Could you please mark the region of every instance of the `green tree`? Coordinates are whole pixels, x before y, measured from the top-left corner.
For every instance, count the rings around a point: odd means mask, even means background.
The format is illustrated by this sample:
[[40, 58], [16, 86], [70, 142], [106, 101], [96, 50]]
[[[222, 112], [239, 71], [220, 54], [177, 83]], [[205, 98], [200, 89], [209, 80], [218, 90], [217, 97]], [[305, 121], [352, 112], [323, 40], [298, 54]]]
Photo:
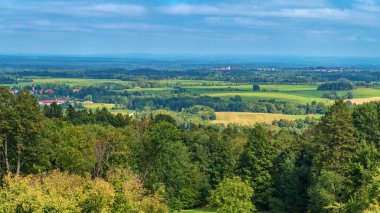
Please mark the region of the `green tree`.
[[160, 188], [160, 182], [164, 187], [167, 198], [168, 196], [169, 206], [174, 209], [180, 209], [184, 207], [190, 207], [197, 204], [199, 199], [199, 191], [201, 178], [198, 171], [195, 166], [191, 164], [187, 149], [180, 140], [180, 132], [176, 127], [169, 123], [165, 122], [160, 122], [153, 127], [152, 131], [148, 134], [141, 153], [140, 160], [140, 170], [143, 182], [150, 190], [155, 191]]
[[271, 172], [273, 166], [273, 162], [275, 155], [275, 150], [268, 137], [269, 133], [263, 126], [259, 125], [254, 128], [250, 132], [248, 140], [244, 148], [244, 150], [239, 160], [237, 168], [237, 174], [242, 177], [243, 180], [247, 180], [256, 193], [253, 199], [254, 204], [259, 208], [264, 209], [268, 209], [269, 199], [271, 198], [273, 190], [273, 182]]
[[261, 91], [260, 90], [260, 86], [257, 84], [253, 84], [252, 91], [257, 92]]
[[55, 102], [50, 105], [51, 106], [45, 105], [44, 108], [44, 115], [49, 118], [62, 118], [63, 116], [63, 111], [62, 107]]
[[53, 156], [54, 154], [53, 160], [56, 167], [64, 171], [68, 171], [77, 174], [83, 174], [90, 173], [92, 169], [96, 163], [96, 159], [94, 153], [94, 145], [95, 141], [94, 137], [90, 137], [90, 135], [83, 127], [70, 125], [65, 125], [63, 128], [54, 133], [54, 137], [52, 139], [52, 143], [55, 144], [54, 151]]
[[17, 125], [17, 121], [19, 117], [15, 108], [17, 104], [16, 99], [4, 86], [0, 86], [0, 139], [2, 142], [2, 152], [3, 162], [2, 168], [5, 173], [11, 172], [11, 168], [10, 155], [9, 157], [10, 149], [9, 151], [11, 137], [15, 132]]
[[235, 177], [231, 178], [227, 178], [222, 181], [217, 185], [216, 189], [211, 192], [210, 203], [214, 206], [218, 208], [216, 212], [227, 213], [249, 213], [255, 210], [255, 208], [251, 201], [254, 191], [249, 185], [248, 183], [241, 180], [240, 177]]
[[317, 174], [323, 169], [337, 172], [344, 175], [347, 172], [348, 166], [347, 162], [349, 162], [355, 154], [355, 150], [357, 145], [357, 140], [355, 136], [355, 130], [352, 119], [350, 107], [341, 100], [332, 105], [326, 115], [322, 117], [320, 122], [316, 128], [315, 145], [316, 143], [316, 154], [313, 165], [315, 174]]
[[356, 129], [356, 133], [360, 141], [364, 141], [376, 143], [377, 147], [380, 147], [380, 106], [379, 102], [371, 102], [369, 103], [362, 104], [355, 107], [352, 114], [353, 120], [354, 125]]
[[315, 148], [315, 155], [313, 160], [312, 173], [312, 182], [309, 191], [310, 200], [309, 209], [312, 212], [329, 212], [333, 211], [337, 212], [341, 211], [351, 196], [351, 182], [349, 179], [350, 163], [356, 153], [357, 143], [355, 136], [355, 130], [353, 124], [350, 107], [340, 99], [332, 106], [317, 126], [314, 140]]
[[18, 126], [17, 129], [17, 133], [15, 136], [15, 145], [14, 149], [16, 165], [16, 175], [19, 175], [21, 171], [21, 166], [28, 157], [28, 154], [32, 152], [30, 149], [36, 141], [37, 136], [43, 127], [43, 115], [38, 107], [38, 103], [36, 99], [31, 95], [27, 92], [22, 91], [16, 99], [17, 100], [16, 109], [20, 119], [16, 121]]

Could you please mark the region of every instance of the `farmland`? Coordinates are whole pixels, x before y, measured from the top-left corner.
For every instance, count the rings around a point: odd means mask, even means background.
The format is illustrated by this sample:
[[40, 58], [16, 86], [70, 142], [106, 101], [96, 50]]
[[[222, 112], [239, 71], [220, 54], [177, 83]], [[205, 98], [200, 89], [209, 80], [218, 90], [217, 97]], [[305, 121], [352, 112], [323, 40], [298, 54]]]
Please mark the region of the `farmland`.
[[216, 120], [211, 121], [211, 123], [216, 124], [222, 124], [226, 125], [230, 124], [247, 125], [253, 125], [257, 123], [266, 123], [270, 124], [275, 120], [283, 119], [290, 120], [302, 119], [308, 117], [306, 116], [318, 117], [320, 116], [315, 115], [287, 115], [283, 114], [265, 113], [260, 113], [240, 112], [216, 112]]
[[[145, 80], [150, 86], [139, 86], [137, 81], [125, 81], [117, 79], [60, 78], [49, 78], [31, 77], [25, 82], [20, 82], [17, 86], [29, 86], [33, 83], [36, 85], [65, 85], [71, 88], [78, 87], [105, 87], [118, 94], [127, 93], [138, 93], [140, 97], [159, 97], [165, 95], [171, 97], [176, 89], [181, 88], [183, 93], [193, 94], [200, 97], [203, 96], [222, 98], [221, 99], [227, 101], [234, 97], [239, 96], [244, 103], [256, 103], [264, 101], [272, 101], [295, 104], [296, 105], [301, 104], [306, 105], [314, 101], [330, 105], [335, 101], [323, 97], [326, 91], [317, 91], [318, 84], [297, 84], [293, 85], [287, 84], [264, 84], [260, 85], [261, 91], [253, 93], [251, 84], [241, 83], [236, 83], [224, 81], [204, 80], [173, 79], [167, 80]], [[380, 96], [380, 89], [376, 87], [371, 88], [359, 87], [351, 91], [354, 99], [351, 103], [362, 103], [368, 101], [377, 100]], [[348, 92], [344, 91], [338, 91], [336, 95], [343, 96]], [[101, 106], [92, 105], [85, 107], [94, 109]], [[113, 108], [110, 104], [105, 108]]]

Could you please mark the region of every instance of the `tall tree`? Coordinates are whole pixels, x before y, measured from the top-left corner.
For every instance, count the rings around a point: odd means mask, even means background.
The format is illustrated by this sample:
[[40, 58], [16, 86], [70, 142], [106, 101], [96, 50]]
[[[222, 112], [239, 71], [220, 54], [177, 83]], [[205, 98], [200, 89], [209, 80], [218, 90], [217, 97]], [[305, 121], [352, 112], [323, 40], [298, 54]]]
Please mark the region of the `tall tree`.
[[170, 208], [179, 209], [185, 207], [190, 207], [197, 204], [199, 197], [199, 184], [200, 180], [199, 173], [195, 166], [190, 163], [189, 154], [186, 147], [185, 147], [180, 140], [180, 132], [176, 127], [169, 123], [165, 122], [160, 122], [153, 127], [152, 131], [148, 134], [142, 151], [144, 156], [140, 166], [143, 180], [145, 186], [154, 191], [159, 190], [160, 184], [163, 184], [166, 196], [168, 196]]
[[12, 133], [14, 133], [16, 127], [15, 122], [19, 117], [16, 110], [15, 111], [16, 103], [16, 99], [5, 87], [1, 86], [0, 87], [0, 139], [2, 142], [3, 162], [5, 163], [1, 166], [3, 166], [4, 173], [11, 172], [9, 154], [9, 141]]
[[248, 141], [245, 146], [242, 154], [240, 158], [238, 163], [237, 172], [243, 179], [248, 181], [254, 190], [256, 195], [252, 198], [254, 203], [259, 209], [267, 209], [273, 190], [273, 182], [271, 174], [275, 152], [274, 148], [269, 139], [269, 133], [263, 126], [259, 125], [252, 129], [249, 135]]
[[[38, 134], [43, 126], [43, 115], [38, 107], [38, 103], [36, 98], [29, 94], [29, 92], [23, 91], [17, 96], [17, 100], [16, 109], [20, 117], [18, 124], [16, 139], [16, 145], [15, 149], [16, 153], [16, 175], [20, 174], [22, 162], [32, 150], [30, 150], [37, 137]], [[26, 151], [28, 153], [23, 153]]]
[[355, 155], [355, 150], [357, 147], [357, 140], [355, 137], [355, 130], [353, 125], [351, 109], [346, 103], [341, 100], [339, 100], [332, 106], [316, 127], [316, 135], [314, 140], [315, 146], [315, 155], [313, 160], [312, 173], [312, 183], [309, 192], [310, 198], [309, 210], [312, 212], [317, 212], [342, 211], [350, 196], [350, 180], [348, 179], [350, 162]]

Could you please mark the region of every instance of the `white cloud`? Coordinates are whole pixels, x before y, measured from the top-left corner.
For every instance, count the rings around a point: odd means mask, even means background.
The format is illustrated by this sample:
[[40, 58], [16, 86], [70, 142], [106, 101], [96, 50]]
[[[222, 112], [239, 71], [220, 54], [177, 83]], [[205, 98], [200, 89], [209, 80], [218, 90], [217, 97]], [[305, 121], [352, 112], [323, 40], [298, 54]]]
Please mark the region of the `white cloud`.
[[0, 10], [11, 14], [15, 14], [19, 13], [22, 14], [26, 13], [35, 14], [63, 15], [68, 16], [80, 16], [84, 17], [89, 16], [109, 16], [113, 15], [136, 16], [141, 15], [145, 13], [146, 9], [144, 6], [131, 4], [120, 4], [108, 3], [86, 4], [80, 3], [58, 2], [35, 2], [31, 3], [27, 3], [19, 4], [14, 3], [0, 4]]
[[165, 30], [171, 28], [168, 26], [162, 25], [158, 25], [143, 23], [108, 23], [104, 24], [98, 24], [93, 27], [100, 29], [117, 30], [139, 30], [143, 31], [152, 30]]
[[259, 8], [254, 5], [229, 5], [223, 4], [215, 6], [207, 5], [178, 4], [160, 8], [163, 13], [173, 15], [186, 15], [184, 16], [193, 15], [216, 16], [216, 15], [225, 16], [236, 16], [269, 17], [286, 17], [303, 18], [326, 19], [342, 19], [346, 18], [350, 16], [350, 11], [341, 9], [324, 7], [322, 8], [273, 8], [265, 10], [265, 8]]

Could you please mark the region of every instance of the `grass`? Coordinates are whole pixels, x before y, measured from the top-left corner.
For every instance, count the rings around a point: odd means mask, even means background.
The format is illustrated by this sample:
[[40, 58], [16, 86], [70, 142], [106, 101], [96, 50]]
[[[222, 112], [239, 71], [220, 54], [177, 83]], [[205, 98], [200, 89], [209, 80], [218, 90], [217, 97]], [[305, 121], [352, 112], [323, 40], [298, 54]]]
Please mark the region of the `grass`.
[[[283, 101], [292, 103], [297, 104], [303, 104], [310, 103], [313, 101], [328, 103], [333, 103], [333, 101], [325, 98], [321, 98], [326, 91], [308, 90], [301, 90], [309, 87], [306, 85], [295, 85], [293, 89], [288, 85], [284, 85], [278, 86], [274, 85], [267, 85], [268, 87], [272, 86], [272, 88], [278, 88], [280, 92], [259, 92], [237, 91], [232, 91], [222, 92], [224, 91], [206, 92], [202, 94], [205, 95], [227, 99], [237, 95], [241, 96], [244, 101], [257, 101], [261, 99], [275, 99], [278, 101]], [[360, 98], [380, 98], [380, 89], [368, 88], [359, 88], [352, 91], [353, 95], [355, 99]], [[339, 91], [338, 94], [342, 96], [346, 94], [346, 91]], [[286, 93], [285, 90], [289, 90]]]
[[124, 115], [128, 115], [132, 110], [118, 109], [113, 109], [115, 106], [115, 104], [103, 103], [94, 103], [90, 104], [85, 104], [83, 105], [85, 108], [95, 110], [99, 108], [100, 109], [104, 108], [104, 107], [108, 109], [108, 111], [115, 115], [120, 113], [120, 114]]
[[[274, 99], [278, 101], [291, 102], [289, 103], [299, 104], [303, 104], [310, 103], [313, 101], [329, 103], [333, 101], [323, 98], [317, 94], [309, 93], [304, 93], [304, 91], [300, 91], [298, 92], [287, 92], [289, 93], [283, 92], [218, 92], [204, 93], [204, 95], [206, 95], [214, 97], [219, 97], [227, 99], [232, 97], [238, 95], [242, 97], [243, 101], [247, 101], [256, 102], [256, 101], [266, 99], [264, 100]], [[314, 91], [313, 92], [317, 93], [320, 91]]]
[[216, 112], [216, 120], [211, 121], [211, 123], [216, 124], [222, 124], [226, 125], [230, 124], [249, 125], [253, 125], [257, 123], [266, 123], [270, 124], [275, 120], [283, 119], [290, 120], [303, 119], [309, 116], [314, 117], [319, 117], [322, 115], [288, 115], [284, 114], [262, 113], [240, 112]]
[[209, 213], [213, 212], [212, 213], [216, 212], [216, 209], [214, 208], [198, 208], [198, 209], [182, 210], [181, 209], [180, 213], [184, 212], [182, 213]]
[[156, 82], [163, 85], [174, 86], [179, 85], [183, 86], [188, 85], [229, 85], [234, 84], [230, 82], [218, 81], [198, 80], [185, 80], [177, 79], [179, 80], [173, 79], [170, 80], [158, 80], [154, 82]]

